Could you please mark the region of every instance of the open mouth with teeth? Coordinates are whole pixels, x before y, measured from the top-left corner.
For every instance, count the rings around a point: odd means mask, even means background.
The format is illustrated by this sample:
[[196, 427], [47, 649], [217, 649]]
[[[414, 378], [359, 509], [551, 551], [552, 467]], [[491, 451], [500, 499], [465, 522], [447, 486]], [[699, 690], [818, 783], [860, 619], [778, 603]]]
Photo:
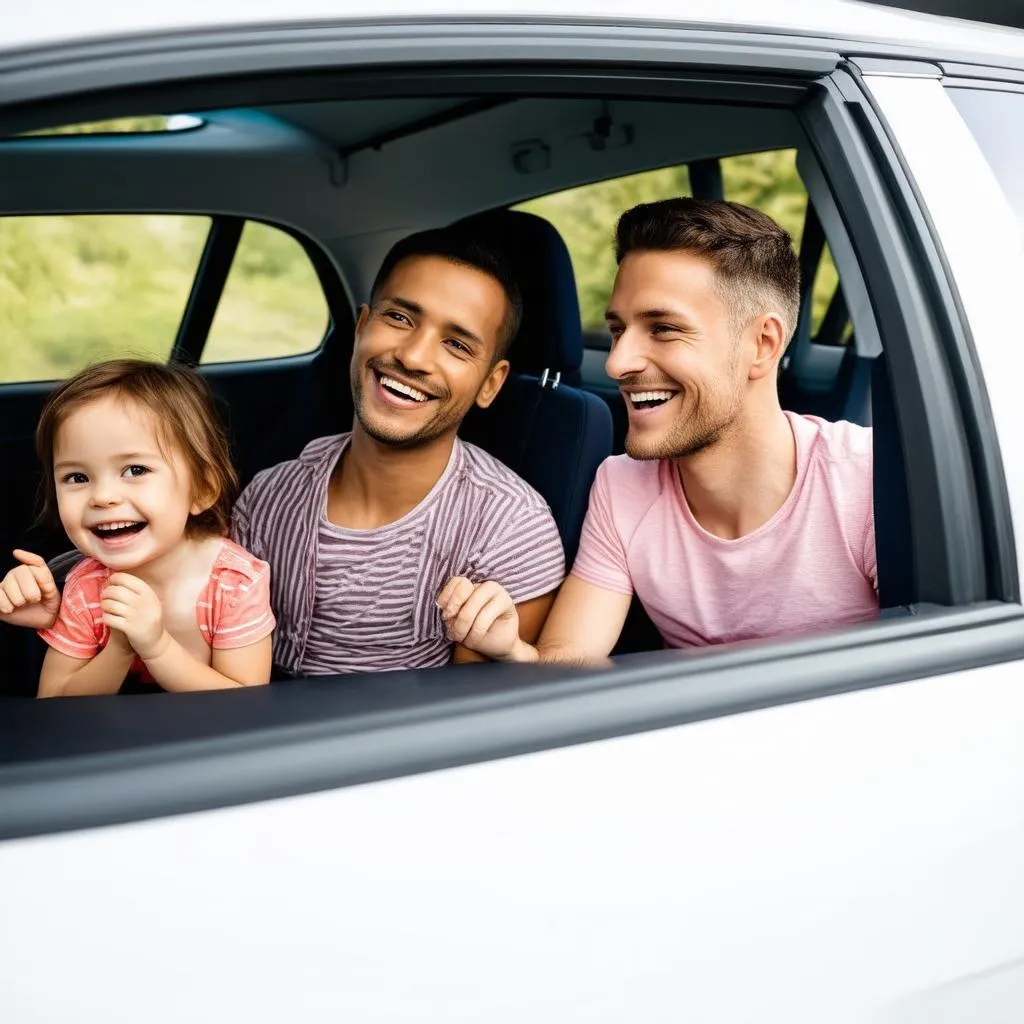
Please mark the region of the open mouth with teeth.
[[658, 408], [677, 396], [678, 392], [671, 390], [652, 390], [640, 392], [632, 392], [627, 395], [632, 408], [638, 410], [646, 410]]
[[434, 396], [387, 375], [374, 370], [374, 375], [382, 392], [395, 404], [411, 407], [424, 404], [434, 399]]
[[146, 527], [147, 523], [143, 521], [123, 520], [97, 524], [90, 528], [93, 534], [106, 543], [114, 543], [125, 540], [136, 535]]

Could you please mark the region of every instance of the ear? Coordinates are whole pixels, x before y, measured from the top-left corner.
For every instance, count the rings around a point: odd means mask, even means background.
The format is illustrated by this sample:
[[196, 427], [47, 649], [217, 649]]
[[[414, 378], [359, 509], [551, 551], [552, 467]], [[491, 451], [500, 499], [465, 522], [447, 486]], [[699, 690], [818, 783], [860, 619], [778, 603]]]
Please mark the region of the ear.
[[773, 374], [786, 349], [786, 328], [780, 315], [774, 312], [759, 316], [751, 326], [755, 348], [755, 357], [748, 370], [748, 380], [758, 380]]
[[190, 516], [198, 516], [213, 507], [220, 496], [219, 489], [211, 480], [203, 480], [196, 489], [190, 508]]
[[369, 305], [364, 303], [360, 307], [354, 330], [355, 335], [358, 336], [364, 328], [370, 314], [370, 309]]
[[476, 398], [476, 405], [483, 409], [490, 406], [500, 391], [508, 375], [510, 368], [509, 360], [501, 359], [490, 370], [481, 387]]

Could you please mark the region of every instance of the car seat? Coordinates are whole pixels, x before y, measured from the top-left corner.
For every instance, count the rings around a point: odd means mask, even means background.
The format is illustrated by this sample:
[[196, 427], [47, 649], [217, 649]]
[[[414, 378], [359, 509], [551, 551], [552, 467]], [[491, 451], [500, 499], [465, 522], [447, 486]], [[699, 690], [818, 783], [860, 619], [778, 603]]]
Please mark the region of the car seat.
[[520, 211], [502, 210], [476, 215], [457, 223], [505, 255], [522, 291], [523, 319], [509, 352], [511, 372], [496, 400], [487, 410], [474, 408], [463, 423], [460, 436], [494, 455], [536, 489], [549, 503], [564, 544], [568, 567], [575, 556], [593, 479], [601, 462], [611, 454], [612, 420], [606, 404], [599, 398], [576, 387], [583, 358], [583, 338], [574, 275], [567, 247], [556, 229], [545, 219]]

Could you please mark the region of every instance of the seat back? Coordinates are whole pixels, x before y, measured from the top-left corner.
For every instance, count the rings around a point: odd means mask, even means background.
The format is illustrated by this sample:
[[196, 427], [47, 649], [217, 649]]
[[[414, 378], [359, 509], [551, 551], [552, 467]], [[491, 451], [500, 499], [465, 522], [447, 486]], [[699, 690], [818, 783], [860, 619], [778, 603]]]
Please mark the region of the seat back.
[[461, 436], [491, 453], [535, 488], [548, 501], [561, 535], [569, 566], [575, 555], [594, 477], [599, 464], [612, 453], [612, 425], [610, 411], [601, 399], [570, 385], [578, 379], [583, 356], [583, 340], [574, 275], [568, 251], [556, 229], [545, 219], [518, 211], [494, 211], [472, 217], [458, 223], [506, 256], [522, 292], [524, 318], [509, 351], [512, 370], [500, 394], [488, 410], [473, 409], [462, 425]]
[[594, 396], [571, 387], [542, 385], [540, 378], [519, 374], [511, 374], [492, 406], [488, 410], [473, 409], [464, 422], [459, 435], [492, 454], [540, 493], [549, 504], [563, 542], [569, 567], [577, 551], [582, 526], [588, 506], [590, 488], [599, 465], [611, 453], [612, 433], [611, 417], [606, 404]]

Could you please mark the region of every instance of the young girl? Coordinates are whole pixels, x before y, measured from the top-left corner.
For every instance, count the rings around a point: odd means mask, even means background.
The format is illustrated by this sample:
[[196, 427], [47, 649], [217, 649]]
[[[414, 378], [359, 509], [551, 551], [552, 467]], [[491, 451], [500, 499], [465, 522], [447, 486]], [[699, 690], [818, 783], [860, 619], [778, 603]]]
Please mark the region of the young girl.
[[0, 621], [35, 627], [49, 646], [40, 676], [39, 697], [117, 693], [129, 675], [172, 692], [267, 684], [271, 666], [271, 634], [276, 624], [270, 607], [268, 566], [225, 537], [237, 480], [230, 461], [227, 439], [204, 379], [185, 367], [124, 359], [95, 364], [59, 386], [45, 404], [36, 433], [37, 450], [44, 467], [44, 516], [56, 514], [71, 541], [86, 557], [68, 574], [62, 597], [43, 558], [22, 550], [14, 553], [21, 563], [0, 582]]

